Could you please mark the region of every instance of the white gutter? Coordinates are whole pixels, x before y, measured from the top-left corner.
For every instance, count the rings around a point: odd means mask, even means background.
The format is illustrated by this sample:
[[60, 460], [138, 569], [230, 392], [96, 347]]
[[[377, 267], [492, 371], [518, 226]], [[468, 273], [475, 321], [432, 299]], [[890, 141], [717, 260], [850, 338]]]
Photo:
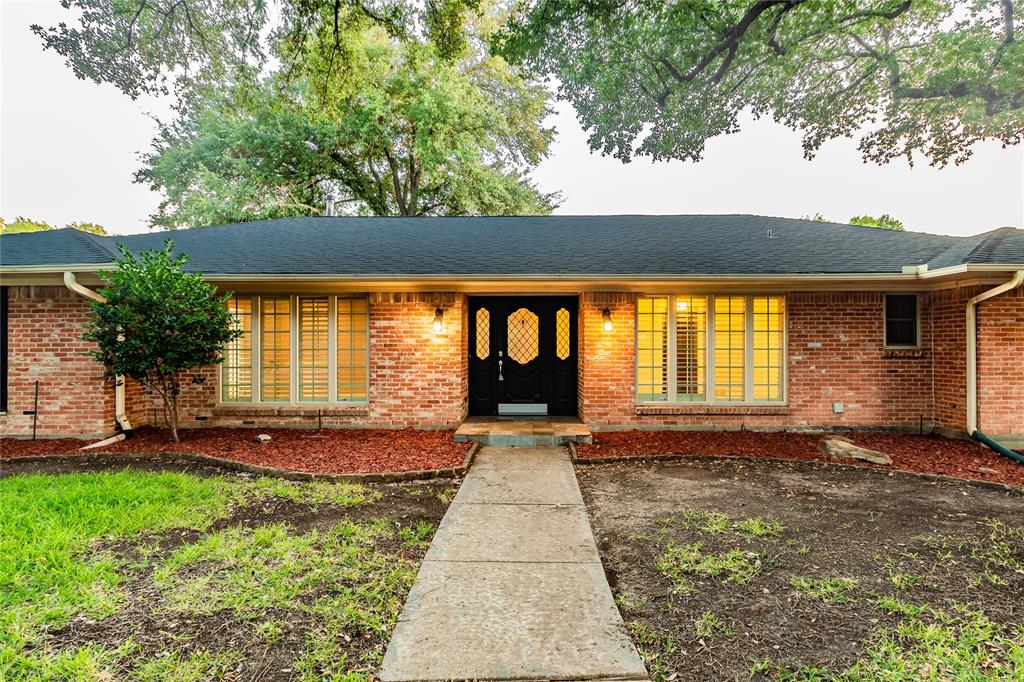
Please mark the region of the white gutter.
[[967, 434], [972, 437], [976, 430], [978, 417], [977, 403], [977, 305], [981, 302], [1012, 290], [1024, 284], [1024, 268], [1016, 272], [1011, 279], [1003, 284], [988, 290], [970, 299], [966, 306], [967, 364], [967, 393], [966, 420]]
[[[127, 433], [131, 432], [132, 428], [125, 411], [125, 384], [123, 376], [117, 375], [115, 379], [115, 420], [122, 429], [122, 433], [81, 449], [94, 448], [124, 439]], [[89, 299], [102, 303], [106, 302], [106, 297], [78, 283], [75, 274], [70, 271], [64, 271], [64, 285], [71, 291]]]

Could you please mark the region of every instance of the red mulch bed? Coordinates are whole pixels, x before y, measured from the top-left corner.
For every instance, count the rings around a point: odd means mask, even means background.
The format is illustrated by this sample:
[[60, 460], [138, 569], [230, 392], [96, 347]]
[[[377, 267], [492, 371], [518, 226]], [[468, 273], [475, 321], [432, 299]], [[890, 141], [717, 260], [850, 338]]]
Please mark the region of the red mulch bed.
[[[202, 454], [257, 465], [311, 473], [380, 473], [456, 467], [462, 464], [471, 444], [452, 442], [453, 432], [449, 430], [326, 429], [322, 430], [216, 428], [181, 430], [181, 443], [171, 443], [168, 430], [143, 427], [131, 438], [100, 449], [103, 453], [179, 453]], [[80, 449], [87, 441], [72, 439], [21, 440], [0, 438], [0, 460], [37, 455], [83, 454]], [[254, 441], [258, 432], [272, 436], [271, 442], [262, 445]]]
[[[594, 433], [594, 443], [577, 445], [578, 456], [583, 459], [592, 458], [666, 455], [755, 456], [789, 459], [829, 461], [818, 449], [818, 443], [825, 435], [778, 432], [728, 431], [719, 432], [697, 431], [624, 431]], [[855, 462], [860, 465], [920, 473], [934, 474], [1024, 486], [1024, 465], [1019, 464], [975, 442], [928, 435], [854, 433], [843, 435], [862, 447], [885, 452], [891, 456], [894, 464], [886, 466]]]

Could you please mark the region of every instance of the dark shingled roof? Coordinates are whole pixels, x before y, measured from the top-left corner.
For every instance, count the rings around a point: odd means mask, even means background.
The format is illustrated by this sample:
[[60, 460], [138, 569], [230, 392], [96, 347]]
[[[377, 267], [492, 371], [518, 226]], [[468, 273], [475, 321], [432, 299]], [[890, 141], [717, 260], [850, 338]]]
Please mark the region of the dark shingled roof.
[[107, 245], [108, 238], [96, 236], [79, 230], [66, 228], [58, 230], [0, 235], [0, 266], [48, 265], [53, 264], [72, 265], [110, 262], [114, 257], [111, 251], [113, 244]]
[[743, 215], [681, 215], [677, 216], [568, 216], [403, 218], [381, 217], [302, 217], [126, 236], [98, 237], [71, 230], [0, 236], [0, 266], [92, 264], [111, 263], [121, 243], [133, 251], [158, 248], [170, 237], [178, 250], [190, 256], [189, 270], [208, 274], [386, 276], [492, 276], [506, 278], [537, 276], [645, 276], [900, 273], [903, 266], [927, 263], [930, 269], [965, 263], [1024, 264], [1024, 230], [1005, 228], [966, 238], [789, 219]]

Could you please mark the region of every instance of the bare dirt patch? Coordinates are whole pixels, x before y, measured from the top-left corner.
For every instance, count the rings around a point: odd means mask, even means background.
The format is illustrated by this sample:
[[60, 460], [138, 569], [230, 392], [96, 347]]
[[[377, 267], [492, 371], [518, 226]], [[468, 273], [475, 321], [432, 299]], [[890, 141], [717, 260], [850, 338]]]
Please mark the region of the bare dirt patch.
[[[180, 432], [181, 443], [172, 443], [166, 430], [143, 427], [131, 438], [103, 448], [103, 453], [186, 453], [207, 455], [260, 466], [267, 466], [294, 471], [325, 474], [395, 472], [460, 467], [472, 443], [453, 443], [451, 430], [324, 429], [320, 430], [219, 428], [185, 429]], [[0, 439], [0, 460], [11, 460], [25, 456], [82, 454], [80, 448], [88, 442], [76, 439], [51, 439], [41, 440]], [[255, 443], [257, 433], [267, 433], [272, 439], [268, 444]]]
[[[669, 455], [678, 456], [751, 456], [783, 459], [829, 461], [817, 447], [824, 435], [786, 432], [729, 431], [720, 432], [682, 431], [634, 431], [594, 433], [594, 443], [577, 445], [578, 457], [586, 459], [620, 457]], [[892, 465], [860, 464], [901, 471], [933, 474], [1018, 485], [1024, 485], [1024, 467], [974, 441], [957, 440], [934, 435], [863, 433], [854, 432], [841, 434], [858, 446], [887, 453], [892, 457]]]
[[[698, 458], [676, 462], [625, 462], [576, 468], [608, 577], [624, 618], [655, 680], [829, 679], [860, 665], [850, 679], [973, 679], [1013, 679], [1024, 670], [1024, 661], [1013, 661], [1007, 644], [1024, 632], [1024, 494], [967, 483], [961, 484], [871, 469], [798, 462]], [[928, 650], [934, 632], [965, 633], [978, 631], [992, 637], [965, 653], [958, 646], [975, 646], [971, 634]], [[878, 644], [889, 637], [891, 649]]]

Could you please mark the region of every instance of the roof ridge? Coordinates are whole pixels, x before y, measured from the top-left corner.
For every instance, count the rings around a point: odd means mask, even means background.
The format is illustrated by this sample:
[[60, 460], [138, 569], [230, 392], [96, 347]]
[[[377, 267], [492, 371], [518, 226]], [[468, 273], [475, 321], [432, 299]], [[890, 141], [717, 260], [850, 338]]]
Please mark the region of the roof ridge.
[[[846, 223], [750, 213], [679, 213], [665, 214], [631, 213], [615, 213], [611, 214], [560, 214], [500, 215], [424, 216], [391, 216], [339, 215], [332, 216], [316, 215], [289, 216], [231, 223], [222, 223], [198, 227], [186, 227], [163, 231], [170, 233], [169, 238], [176, 232], [187, 232], [217, 228], [235, 228], [243, 226], [256, 226], [274, 223], [290, 223], [298, 221], [337, 220], [358, 221], [395, 220], [399, 221], [414, 220], [428, 222], [444, 220], [516, 219], [525, 220], [548, 219], [603, 219], [626, 218], [669, 219], [677, 218], [742, 219], [766, 219], [787, 222], [794, 225], [827, 227], [854, 228], [859, 231], [885, 229], [875, 227]], [[913, 230], [884, 230], [911, 239], [926, 237], [961, 241], [968, 237]], [[139, 237], [155, 234], [152, 230], [148, 232], [114, 236], [119, 237]]]
[[118, 255], [99, 240], [107, 238], [100, 235], [95, 235], [78, 229], [67, 227], [62, 230], [69, 230], [76, 238], [85, 243], [86, 247], [98, 257], [110, 259], [112, 262]]
[[965, 263], [972, 262], [975, 256], [977, 255], [986, 260], [991, 256], [995, 249], [1004, 239], [1006, 235], [1006, 227], [994, 229], [988, 232], [977, 235], [979, 241], [968, 253], [961, 262]]

